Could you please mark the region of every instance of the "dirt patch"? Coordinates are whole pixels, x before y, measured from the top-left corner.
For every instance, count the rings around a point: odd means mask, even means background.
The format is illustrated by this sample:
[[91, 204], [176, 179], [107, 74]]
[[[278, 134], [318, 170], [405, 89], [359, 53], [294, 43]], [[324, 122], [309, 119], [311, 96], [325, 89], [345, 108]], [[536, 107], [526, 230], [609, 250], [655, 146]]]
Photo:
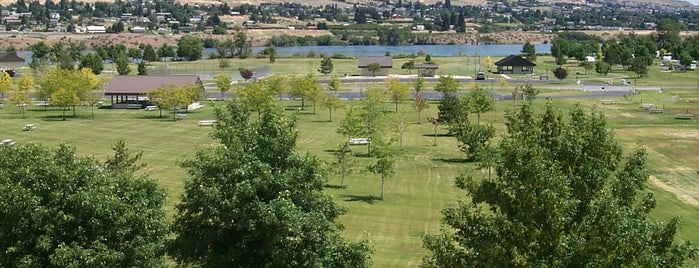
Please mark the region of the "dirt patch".
[[633, 118], [637, 117], [638, 116], [628, 113], [621, 113], [620, 115], [624, 117]]
[[699, 139], [699, 131], [684, 131], [682, 132], [662, 132], [663, 135], [678, 137], [683, 138]]
[[661, 181], [654, 176], [650, 175], [648, 181], [652, 184], [677, 196], [679, 200], [680, 200], [685, 203], [695, 206], [695, 207], [699, 207], [699, 200], [696, 199], [688, 195], [682, 193], [678, 190], [672, 187]]

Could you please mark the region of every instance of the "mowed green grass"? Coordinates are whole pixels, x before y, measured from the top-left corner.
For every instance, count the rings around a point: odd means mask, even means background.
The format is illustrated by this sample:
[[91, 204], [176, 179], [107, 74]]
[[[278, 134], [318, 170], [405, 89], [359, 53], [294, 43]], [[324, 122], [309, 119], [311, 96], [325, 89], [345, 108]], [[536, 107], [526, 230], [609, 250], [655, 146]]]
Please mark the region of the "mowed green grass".
[[[386, 200], [377, 200], [380, 193], [380, 178], [376, 175], [364, 172], [357, 172], [345, 180], [346, 188], [338, 188], [339, 177], [331, 174], [326, 192], [348, 211], [339, 219], [346, 227], [346, 234], [349, 239], [357, 239], [368, 232], [376, 250], [373, 256], [375, 267], [415, 267], [426, 253], [421, 247], [423, 234], [439, 231], [442, 210], [456, 205], [458, 200], [468, 197], [454, 186], [454, 178], [461, 172], [468, 172], [483, 178], [488, 174], [475, 168], [474, 164], [461, 161], [464, 157], [453, 137], [437, 136], [437, 146], [433, 146], [433, 126], [424, 120], [437, 114], [437, 104], [432, 102], [430, 108], [422, 113], [421, 124], [410, 124], [403, 138], [403, 151], [395, 167], [396, 175], [386, 180]], [[111, 146], [119, 139], [124, 139], [132, 151], [143, 151], [143, 161], [148, 165], [143, 171], [159, 182], [169, 193], [167, 204], [169, 215], [173, 214], [188, 175], [177, 165], [181, 160], [193, 157], [196, 149], [204, 149], [215, 141], [210, 137], [211, 127], [198, 127], [197, 120], [213, 118], [213, 107], [222, 103], [204, 102], [205, 107], [190, 112], [186, 120], [172, 121], [171, 113], [164, 113], [163, 118], [158, 118], [158, 111], [96, 109], [94, 120], [88, 107], [77, 107], [77, 117], [62, 122], [58, 108], [31, 108], [23, 119], [15, 107], [0, 108], [0, 140], [9, 138], [21, 143], [32, 142], [55, 146], [62, 143], [77, 147], [77, 153], [104, 161], [111, 153]], [[699, 166], [699, 125], [697, 120], [674, 120], [675, 113], [688, 111], [699, 116], [699, 105], [685, 100], [698, 97], [695, 89], [678, 89], [661, 92], [643, 92], [638, 96], [614, 98], [614, 105], [600, 105], [600, 98], [555, 99], [554, 106], [564, 110], [578, 102], [587, 107], [596, 106], [606, 112], [608, 124], [627, 153], [641, 145], [648, 149], [650, 173], [673, 188], [674, 194], [655, 187], [648, 187], [656, 194], [658, 205], [652, 216], [666, 220], [674, 214], [684, 218], [679, 237], [699, 244], [699, 208], [681, 201], [676, 194], [699, 198]], [[333, 113], [333, 122], [328, 122], [328, 112], [320, 109], [314, 115], [310, 107], [299, 113], [299, 132], [298, 149], [332, 162], [332, 153], [344, 139], [334, 131], [343, 112], [341, 108]], [[504, 112], [514, 106], [511, 101], [497, 102], [496, 111], [483, 115], [481, 120], [495, 125], [500, 134], [504, 131]], [[638, 106], [642, 102], [665, 107], [665, 114], [649, 114]], [[576, 91], [544, 90], [541, 96], [586, 95]], [[399, 107], [409, 112], [407, 116], [409, 122], [418, 122], [417, 113], [410, 108], [409, 103], [404, 103]], [[290, 113], [297, 113], [299, 102], [287, 101], [279, 103]], [[373, 163], [374, 159], [359, 156], [357, 166], [364, 167]], [[27, 123], [36, 124], [37, 130], [24, 132], [20, 129]], [[354, 146], [352, 150], [361, 156], [367, 149], [363, 146]], [[533, 103], [541, 110], [545, 101], [540, 99]], [[393, 105], [386, 103], [387, 114], [392, 115]], [[441, 126], [438, 130], [441, 135], [446, 132]]]

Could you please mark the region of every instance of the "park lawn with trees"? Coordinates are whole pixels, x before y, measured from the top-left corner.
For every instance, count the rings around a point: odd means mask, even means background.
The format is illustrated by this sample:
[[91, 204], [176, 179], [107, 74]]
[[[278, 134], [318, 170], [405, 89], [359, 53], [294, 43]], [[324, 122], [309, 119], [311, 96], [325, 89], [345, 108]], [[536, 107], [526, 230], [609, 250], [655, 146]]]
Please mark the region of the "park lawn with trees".
[[[338, 220], [347, 227], [345, 233], [351, 242], [361, 238], [366, 231], [376, 250], [372, 258], [375, 267], [401, 267], [418, 265], [426, 252], [422, 248], [422, 235], [439, 231], [442, 210], [454, 206], [463, 193], [454, 186], [454, 179], [464, 170], [475, 177], [485, 178], [488, 172], [476, 168], [476, 164], [465, 162], [466, 156], [459, 149], [458, 143], [454, 137], [443, 136], [447, 130], [440, 126], [436, 146], [432, 146], [432, 124], [410, 124], [403, 138], [403, 150], [396, 158], [393, 176], [386, 178], [386, 194], [384, 200], [380, 201], [380, 176], [365, 172], [355, 173], [345, 179], [346, 188], [339, 188], [340, 177], [335, 175], [327, 183], [325, 192], [348, 211]], [[200, 109], [189, 113], [188, 119], [179, 121], [159, 117], [157, 112], [100, 109], [95, 111], [95, 118], [91, 119], [89, 107], [77, 106], [76, 117], [68, 116], [68, 121], [62, 121], [60, 108], [27, 108], [24, 119], [17, 108], [5, 106], [0, 112], [3, 123], [0, 136], [20, 143], [40, 142], [52, 147], [64, 143], [76, 146], [76, 154], [104, 159], [111, 154], [110, 145], [122, 137], [131, 150], [143, 150], [142, 161], [148, 164], [141, 172], [149, 173], [168, 193], [165, 209], [170, 216], [174, 216], [174, 207], [183, 191], [183, 181], [187, 176], [185, 170], [178, 166], [179, 161], [193, 157], [195, 149], [216, 143], [210, 136], [211, 127], [197, 127], [197, 120], [214, 119], [212, 107], [221, 104], [213, 102]], [[639, 95], [615, 98], [615, 105], [599, 106], [607, 115], [609, 127], [613, 129], [626, 154], [640, 142], [647, 148], [649, 173], [671, 186], [681, 195], [697, 196], [691, 192], [696, 176], [689, 167], [698, 161], [696, 140], [696, 122], [675, 120], [673, 114], [690, 108], [695, 115], [699, 113], [693, 105], [685, 100], [699, 98], [693, 89], [668, 89], [661, 92], [643, 92]], [[344, 139], [335, 133], [339, 119], [329, 123], [326, 113], [312, 114], [311, 110], [300, 111], [298, 126], [299, 130], [298, 151], [311, 153], [329, 162], [334, 160], [333, 152]], [[658, 201], [658, 206], [651, 215], [666, 220], [673, 215], [683, 216], [678, 237], [696, 242], [699, 238], [692, 228], [699, 225], [699, 208], [679, 202], [676, 195], [651, 185]], [[496, 102], [495, 111], [481, 114], [481, 122], [493, 124], [499, 136], [504, 130], [504, 111], [512, 107], [512, 101]], [[555, 107], [565, 109], [578, 102], [587, 107], [599, 104], [600, 99], [583, 99], [570, 100], [562, 99], [552, 102]], [[366, 167], [375, 163], [375, 158], [361, 157], [367, 150], [362, 146], [351, 146], [352, 150], [359, 154], [356, 166]], [[640, 101], [665, 106], [665, 114], [652, 115], [639, 108]], [[544, 99], [552, 91], [543, 89], [540, 97], [533, 102], [537, 110], [543, 109]], [[399, 103], [399, 109], [409, 111], [408, 118], [418, 116], [409, 102]], [[422, 117], [436, 117], [438, 104], [431, 102], [431, 108], [422, 112]], [[291, 113], [298, 110], [300, 102], [280, 102]], [[21, 128], [28, 123], [35, 123], [37, 130], [22, 132]], [[383, 109], [392, 115], [394, 103], [383, 103]], [[339, 118], [345, 113], [341, 107], [336, 112]], [[681, 101], [673, 100], [676, 94]]]

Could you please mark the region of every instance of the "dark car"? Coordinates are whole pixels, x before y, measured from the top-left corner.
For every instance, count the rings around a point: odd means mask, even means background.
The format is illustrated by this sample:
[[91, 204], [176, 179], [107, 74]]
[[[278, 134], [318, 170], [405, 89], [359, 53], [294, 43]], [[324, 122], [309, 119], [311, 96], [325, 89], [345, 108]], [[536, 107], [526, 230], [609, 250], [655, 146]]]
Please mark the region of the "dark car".
[[485, 76], [486, 77], [484, 72], [478, 72], [476, 76], [476, 79], [474, 80], [485, 80]]

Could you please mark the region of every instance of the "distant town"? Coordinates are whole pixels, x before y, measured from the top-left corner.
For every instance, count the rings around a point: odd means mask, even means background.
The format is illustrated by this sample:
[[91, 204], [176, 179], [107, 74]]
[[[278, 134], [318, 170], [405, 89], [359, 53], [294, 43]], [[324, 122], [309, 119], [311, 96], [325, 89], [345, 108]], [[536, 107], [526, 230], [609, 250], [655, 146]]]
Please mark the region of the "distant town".
[[[587, 1], [583, 4], [561, 3], [546, 3], [535, 1], [489, 1], [483, 6], [462, 6], [452, 5], [450, 0], [429, 5], [419, 2], [401, 1], [381, 1], [362, 5], [343, 2], [322, 6], [310, 6], [287, 3], [281, 4], [261, 3], [257, 5], [247, 4], [230, 6], [226, 3], [218, 5], [194, 5], [164, 1], [129, 1], [85, 3], [63, 0], [57, 3], [47, 0], [43, 5], [38, 1], [19, 0], [14, 4], [0, 7], [0, 32], [49, 32], [85, 34], [118, 33], [122, 32], [172, 34], [191, 33], [208, 33], [220, 36], [231, 33], [236, 29], [270, 29], [325, 30], [330, 32], [328, 38], [314, 41], [316, 45], [374, 45], [430, 44], [437, 41], [426, 36], [441, 33], [491, 33], [505, 31], [552, 33], [568, 30], [655, 30], [660, 19], [670, 19], [678, 22], [685, 31], [699, 31], [699, 8], [688, 3], [673, 5], [640, 2], [621, 4], [616, 4], [605, 1]], [[272, 44], [279, 46], [299, 45], [290, 43], [278, 37]], [[496, 43], [496, 40], [481, 40], [481, 43]], [[414, 33], [424, 33], [415, 37], [407, 37]]]

